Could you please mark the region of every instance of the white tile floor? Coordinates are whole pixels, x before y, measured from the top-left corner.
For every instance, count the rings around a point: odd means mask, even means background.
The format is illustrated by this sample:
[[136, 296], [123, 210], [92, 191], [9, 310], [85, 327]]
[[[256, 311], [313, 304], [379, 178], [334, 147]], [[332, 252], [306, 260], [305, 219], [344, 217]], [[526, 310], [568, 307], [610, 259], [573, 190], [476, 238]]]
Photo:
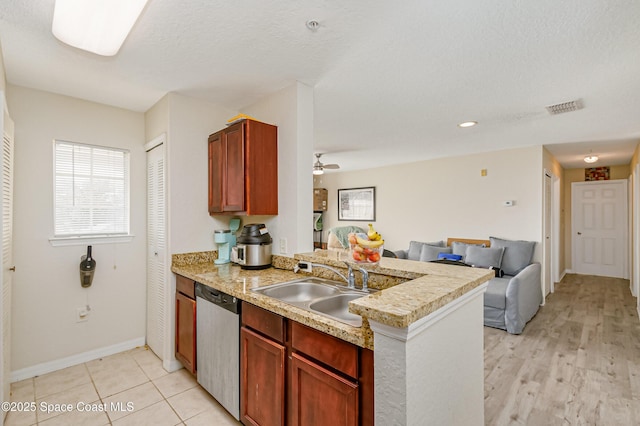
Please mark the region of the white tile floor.
[[[198, 385], [194, 377], [183, 369], [169, 374], [162, 368], [161, 361], [147, 348], [142, 347], [16, 383], [11, 384], [11, 401], [31, 403], [37, 411], [9, 412], [5, 420], [5, 426], [22, 425], [112, 425], [116, 426], [127, 425], [185, 425], [189, 426], [206, 425], [231, 425], [236, 426], [240, 424], [203, 389]], [[64, 410], [69, 405], [70, 410]]]

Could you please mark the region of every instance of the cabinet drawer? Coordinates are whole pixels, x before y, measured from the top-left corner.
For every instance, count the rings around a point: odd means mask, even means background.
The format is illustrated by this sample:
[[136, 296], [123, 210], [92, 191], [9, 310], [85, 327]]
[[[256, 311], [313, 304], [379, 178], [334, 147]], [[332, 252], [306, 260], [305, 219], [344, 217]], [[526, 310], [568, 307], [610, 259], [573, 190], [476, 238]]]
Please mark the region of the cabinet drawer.
[[301, 352], [353, 378], [358, 379], [358, 347], [352, 344], [337, 338], [292, 321], [291, 324], [291, 331], [292, 347], [294, 351]]
[[176, 292], [179, 292], [195, 300], [195, 281], [180, 275], [176, 275]]
[[243, 302], [242, 307], [242, 324], [263, 334], [280, 343], [284, 343], [285, 339], [285, 319], [279, 315], [273, 313], [248, 303]]

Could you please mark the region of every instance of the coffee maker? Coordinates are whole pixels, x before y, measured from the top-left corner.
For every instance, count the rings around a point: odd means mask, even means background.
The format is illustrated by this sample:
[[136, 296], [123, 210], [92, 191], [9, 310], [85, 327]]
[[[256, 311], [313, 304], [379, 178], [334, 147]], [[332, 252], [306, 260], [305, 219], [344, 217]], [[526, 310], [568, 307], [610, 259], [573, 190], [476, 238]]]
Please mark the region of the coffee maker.
[[230, 221], [230, 230], [214, 230], [214, 241], [217, 245], [218, 251], [218, 258], [214, 260], [214, 264], [225, 264], [230, 262], [230, 256], [232, 248], [236, 246], [236, 232], [238, 231], [240, 224], [240, 218], [232, 218]]
[[218, 258], [214, 260], [214, 264], [225, 264], [230, 262], [230, 256], [231, 248], [235, 243], [236, 236], [232, 234], [230, 230], [214, 230], [214, 240], [217, 245]]

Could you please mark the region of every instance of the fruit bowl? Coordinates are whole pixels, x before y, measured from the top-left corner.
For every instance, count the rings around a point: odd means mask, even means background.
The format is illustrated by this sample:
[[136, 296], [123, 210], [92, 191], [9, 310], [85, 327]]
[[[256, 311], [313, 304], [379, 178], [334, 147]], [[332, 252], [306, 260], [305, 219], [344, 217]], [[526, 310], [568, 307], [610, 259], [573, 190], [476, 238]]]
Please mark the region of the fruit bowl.
[[356, 244], [351, 243], [350, 248], [351, 260], [357, 263], [372, 264], [378, 264], [382, 255], [384, 250], [383, 245], [381, 245], [375, 248], [367, 247], [356, 243]]

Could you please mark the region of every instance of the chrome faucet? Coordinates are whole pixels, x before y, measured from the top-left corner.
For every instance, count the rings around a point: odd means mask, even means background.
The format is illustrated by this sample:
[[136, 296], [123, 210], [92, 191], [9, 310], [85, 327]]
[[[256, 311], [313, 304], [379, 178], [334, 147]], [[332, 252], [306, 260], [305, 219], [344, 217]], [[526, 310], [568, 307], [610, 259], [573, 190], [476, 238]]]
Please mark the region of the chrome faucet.
[[[346, 261], [344, 262], [348, 269], [347, 275], [346, 276], [334, 268], [323, 264], [319, 264], [308, 262], [303, 262], [302, 268], [299, 263], [294, 266], [294, 273], [301, 271], [299, 270], [306, 271], [304, 270], [311, 271], [311, 269], [306, 269], [308, 264], [312, 267], [317, 267], [329, 270], [333, 272], [341, 278], [346, 282], [348, 288], [355, 288], [355, 276], [352, 265]], [[368, 290], [368, 271], [360, 266], [356, 268], [361, 272], [362, 276], [362, 290]]]
[[361, 267], [358, 267], [359, 270], [362, 274], [362, 290], [366, 291], [367, 289], [368, 291], [368, 271], [365, 269]]
[[[352, 268], [351, 264], [345, 261], [344, 263], [348, 266], [348, 278], [347, 282], [349, 288], [355, 288], [355, 275]], [[362, 276], [362, 290], [366, 291], [368, 288], [368, 271], [360, 266], [356, 268], [361, 272]]]
[[347, 265], [348, 269], [348, 273], [347, 278], [348, 276], [347, 285], [348, 283], [348, 288], [355, 288], [355, 275], [353, 271], [352, 266], [347, 262], [343, 262]]
[[[331, 271], [342, 278], [345, 282], [349, 283], [349, 279], [344, 275], [340, 272], [334, 268], [331, 267], [323, 264], [319, 264], [308, 262], [303, 262], [305, 263], [312, 266], [313, 267], [317, 267], [326, 269]], [[298, 263], [294, 268], [294, 273], [296, 273], [301, 269]]]

